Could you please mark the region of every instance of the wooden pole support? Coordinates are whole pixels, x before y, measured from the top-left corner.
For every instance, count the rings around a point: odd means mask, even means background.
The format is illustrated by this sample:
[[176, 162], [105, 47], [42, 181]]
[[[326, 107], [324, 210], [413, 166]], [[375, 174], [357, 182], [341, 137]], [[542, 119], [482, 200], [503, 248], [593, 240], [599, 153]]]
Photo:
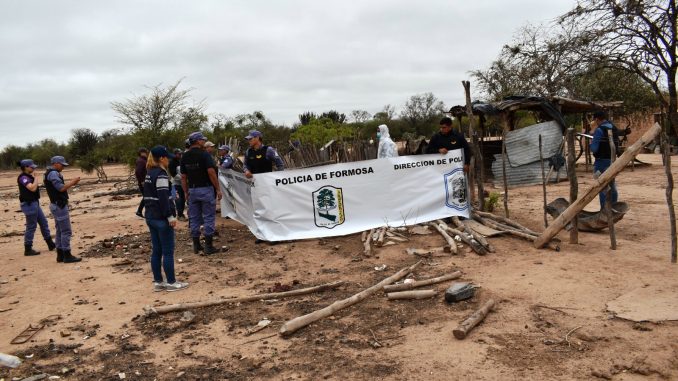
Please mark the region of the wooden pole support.
[[[539, 138], [539, 153], [541, 169], [542, 177], [543, 201], [543, 211], [544, 225], [546, 229], [548, 226], [548, 222], [546, 208], [547, 203], [546, 184], [546, 179], [543, 159], [542, 142], [542, 137], [540, 133]], [[549, 174], [550, 177], [550, 171]]]
[[556, 218], [550, 226], [535, 240], [534, 245], [537, 248], [542, 248], [559, 232], [603, 189], [622, 171], [629, 161], [633, 160], [643, 147], [651, 142], [661, 132], [661, 128], [657, 123], [654, 126], [647, 130], [645, 134], [633, 144], [627, 148], [623, 154], [597, 179], [594, 180], [594, 185], [585, 192], [583, 196], [570, 205], [560, 216]]
[[452, 254], [457, 254], [458, 252], [456, 241], [448, 234], [446, 230], [446, 226], [444, 224], [440, 224], [436, 222], [430, 222], [429, 225], [436, 229], [441, 235], [445, 240], [447, 244], [450, 248]]
[[358, 303], [379, 291], [385, 286], [393, 283], [401, 279], [414, 270], [423, 262], [419, 261], [411, 266], [402, 269], [393, 275], [370, 287], [348, 298], [337, 301], [326, 307], [305, 315], [297, 317], [284, 323], [279, 332], [283, 336], [289, 335], [300, 329], [329, 316], [340, 310]]
[[[616, 241], [616, 235], [612, 208], [611, 185], [606, 193], [606, 203], [605, 207], [606, 215], [608, 222], [608, 227], [610, 238], [610, 246], [611, 250], [616, 250], [617, 246]], [[616, 148], [613, 137], [613, 133], [611, 130], [607, 130], [608, 142], [609, 142], [611, 157], [611, 164], [614, 164], [616, 157]]]
[[463, 274], [459, 271], [452, 272], [453, 273], [434, 278], [418, 281], [407, 283], [398, 284], [392, 285], [387, 285], [383, 287], [384, 291], [388, 293], [393, 292], [410, 290], [416, 288], [426, 286], [460, 278]]
[[[578, 182], [576, 172], [575, 142], [575, 132], [573, 128], [569, 128], [567, 131], [568, 163], [568, 177], [570, 185], [570, 203], [573, 203], [577, 199], [578, 193]], [[571, 226], [569, 244], [578, 244], [578, 218], [576, 215], [571, 222]]]
[[409, 299], [424, 299], [428, 298], [433, 297], [437, 294], [437, 290], [414, 290], [412, 291], [408, 291], [392, 292], [387, 294], [388, 300]]
[[508, 160], [506, 149], [506, 131], [504, 130], [502, 137], [502, 171], [503, 181], [504, 195], [503, 200], [505, 212], [505, 217], [509, 219], [508, 197], [509, 199], [508, 188], [508, 183], [506, 167]]
[[474, 176], [477, 187], [477, 197], [479, 204], [480, 210], [484, 210], [484, 187], [482, 175], [483, 158], [479, 148], [478, 137], [474, 124], [474, 120], [469, 81], [462, 81], [465, 93], [466, 107], [466, 111], [469, 122], [469, 132], [471, 140], [473, 171]]
[[461, 340], [467, 337], [468, 333], [476, 326], [483, 321], [495, 305], [495, 301], [492, 299], [490, 299], [479, 309], [474, 312], [471, 316], [466, 319], [455, 329], [453, 331], [454, 336], [458, 339]]
[[669, 140], [667, 132], [663, 130], [661, 137], [661, 147], [665, 172], [667, 179], [667, 185], [665, 193], [666, 200], [667, 202], [670, 226], [671, 242], [670, 256], [672, 264], [677, 262], [677, 252], [678, 246], [676, 232], [676, 216], [673, 199], [673, 194], [674, 184], [673, 175], [671, 169], [671, 162]]

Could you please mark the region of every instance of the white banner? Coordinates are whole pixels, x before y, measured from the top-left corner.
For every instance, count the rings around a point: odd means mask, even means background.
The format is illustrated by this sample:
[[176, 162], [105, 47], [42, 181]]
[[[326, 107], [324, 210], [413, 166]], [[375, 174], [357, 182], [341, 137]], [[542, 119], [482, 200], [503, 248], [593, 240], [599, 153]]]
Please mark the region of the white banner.
[[224, 197], [222, 201], [222, 215], [231, 217], [248, 226], [256, 237], [271, 241], [279, 241], [345, 235], [383, 226], [406, 226], [452, 216], [469, 217], [467, 182], [463, 169], [463, 150], [454, 150], [445, 155], [432, 154], [372, 160], [261, 174], [254, 175], [254, 185], [250, 186], [248, 180], [241, 174], [228, 170], [221, 173], [220, 180]]

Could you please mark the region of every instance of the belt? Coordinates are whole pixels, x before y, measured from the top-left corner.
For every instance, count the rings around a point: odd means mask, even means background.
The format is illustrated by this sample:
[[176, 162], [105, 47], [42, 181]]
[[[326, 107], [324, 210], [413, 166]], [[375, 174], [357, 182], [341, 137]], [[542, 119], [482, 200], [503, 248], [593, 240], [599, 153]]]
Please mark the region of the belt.
[[196, 188], [203, 188], [212, 187], [212, 185], [203, 185], [199, 184], [193, 185], [189, 184], [189, 188], [193, 189]]

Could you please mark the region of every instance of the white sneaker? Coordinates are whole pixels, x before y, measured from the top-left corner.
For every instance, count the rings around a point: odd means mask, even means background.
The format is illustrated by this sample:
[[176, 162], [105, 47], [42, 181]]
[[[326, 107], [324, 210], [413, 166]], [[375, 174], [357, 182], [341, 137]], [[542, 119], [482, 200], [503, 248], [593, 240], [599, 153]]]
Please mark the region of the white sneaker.
[[166, 282], [153, 282], [154, 290], [154, 292], [160, 292], [166, 290], [167, 284]]
[[170, 284], [166, 284], [165, 289], [166, 291], [171, 292], [183, 290], [189, 286], [189, 283], [185, 282], [180, 282], [176, 281], [175, 283]]

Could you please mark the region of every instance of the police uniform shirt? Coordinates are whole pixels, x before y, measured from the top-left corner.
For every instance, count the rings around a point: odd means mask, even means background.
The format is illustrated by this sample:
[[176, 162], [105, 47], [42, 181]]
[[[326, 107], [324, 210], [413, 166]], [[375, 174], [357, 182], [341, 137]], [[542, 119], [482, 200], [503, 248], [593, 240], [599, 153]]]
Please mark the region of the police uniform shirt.
[[444, 148], [448, 150], [463, 149], [464, 155], [464, 163], [468, 166], [472, 154], [469, 146], [463, 134], [451, 130], [449, 133], [444, 135], [440, 133], [434, 134], [430, 141], [426, 151], [428, 153], [438, 153], [439, 149]]
[[208, 168], [215, 168], [215, 164], [213, 158], [206, 152], [199, 148], [195, 147], [188, 151], [182, 156], [180, 170], [182, 174], [186, 174], [189, 187], [193, 188], [204, 187], [208, 187], [212, 186], [208, 173]]

